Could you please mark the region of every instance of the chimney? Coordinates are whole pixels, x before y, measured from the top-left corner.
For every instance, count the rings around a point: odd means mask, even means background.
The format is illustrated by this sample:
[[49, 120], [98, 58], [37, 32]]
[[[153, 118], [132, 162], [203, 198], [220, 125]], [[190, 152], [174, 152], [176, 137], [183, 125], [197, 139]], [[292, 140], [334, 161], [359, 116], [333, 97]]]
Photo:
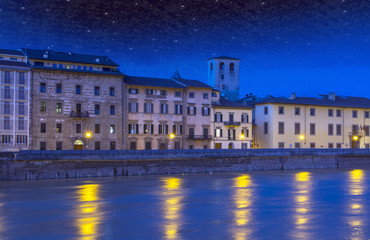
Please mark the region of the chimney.
[[332, 93], [329, 93], [328, 98], [330, 100], [335, 101], [336, 96], [335, 98], [335, 92]]
[[296, 99], [296, 94], [293, 92], [291, 96], [288, 98], [292, 100]]
[[43, 56], [43, 58], [46, 58], [47, 60], [48, 56], [48, 50], [46, 50]]

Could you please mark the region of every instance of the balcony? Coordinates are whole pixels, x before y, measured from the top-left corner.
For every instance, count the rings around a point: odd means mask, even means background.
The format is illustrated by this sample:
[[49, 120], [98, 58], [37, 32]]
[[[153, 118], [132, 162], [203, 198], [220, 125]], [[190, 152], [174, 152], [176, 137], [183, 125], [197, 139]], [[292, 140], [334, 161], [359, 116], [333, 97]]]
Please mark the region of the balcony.
[[229, 122], [224, 122], [224, 125], [227, 126], [231, 126], [235, 127], [240, 126], [241, 122], [227, 121]]
[[75, 118], [81, 119], [82, 118], [89, 118], [89, 114], [88, 111], [84, 112], [76, 112], [72, 111], [70, 114], [70, 117]]
[[192, 140], [212, 140], [212, 135], [189, 135], [188, 134], [187, 139]]
[[349, 132], [348, 136], [351, 137], [356, 136], [360, 138], [364, 136], [364, 133], [360, 132]]

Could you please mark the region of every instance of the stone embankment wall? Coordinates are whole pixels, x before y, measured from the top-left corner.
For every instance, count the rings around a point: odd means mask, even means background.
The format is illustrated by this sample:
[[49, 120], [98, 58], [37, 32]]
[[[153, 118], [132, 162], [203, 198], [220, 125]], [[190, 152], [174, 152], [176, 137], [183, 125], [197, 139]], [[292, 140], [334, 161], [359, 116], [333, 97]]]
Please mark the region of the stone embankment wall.
[[151, 175], [158, 174], [171, 174], [217, 172], [231, 172], [277, 170], [321, 169], [338, 168], [365, 168], [370, 167], [370, 149], [294, 149], [244, 149], [237, 150], [176, 150], [169, 151], [163, 150], [141, 151], [23, 151], [15, 153], [0, 153], [0, 180], [23, 180], [69, 178], [113, 176]]

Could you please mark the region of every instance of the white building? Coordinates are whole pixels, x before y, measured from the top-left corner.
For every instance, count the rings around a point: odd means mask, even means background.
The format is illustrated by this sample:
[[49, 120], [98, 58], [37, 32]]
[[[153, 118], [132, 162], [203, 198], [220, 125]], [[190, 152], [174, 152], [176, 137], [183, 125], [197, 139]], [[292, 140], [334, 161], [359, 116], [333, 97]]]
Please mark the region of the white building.
[[221, 95], [229, 100], [234, 101], [239, 99], [239, 67], [240, 59], [233, 58], [225, 56], [221, 56], [207, 60], [208, 68], [208, 85], [212, 86], [212, 87], [221, 90]]
[[278, 98], [269, 98], [256, 104], [255, 111], [256, 130], [254, 138], [254, 143], [256, 148], [369, 148], [370, 142], [369, 128], [370, 122], [370, 98], [335, 96], [335, 92], [328, 95], [321, 95], [317, 98], [311, 97], [296, 97], [294, 93], [289, 99], [284, 97]]
[[29, 90], [31, 75], [30, 67], [25, 63], [26, 60], [24, 55], [20, 51], [0, 49], [0, 120], [0, 151], [16, 151], [28, 149], [30, 140], [30, 92]]

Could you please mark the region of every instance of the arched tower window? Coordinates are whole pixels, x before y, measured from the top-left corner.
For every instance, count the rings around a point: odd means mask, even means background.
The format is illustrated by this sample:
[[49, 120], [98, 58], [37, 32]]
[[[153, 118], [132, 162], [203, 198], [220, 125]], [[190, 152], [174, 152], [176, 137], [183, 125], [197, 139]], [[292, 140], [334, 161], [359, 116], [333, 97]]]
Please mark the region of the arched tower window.
[[224, 63], [222, 61], [220, 64], [220, 70], [224, 70]]
[[213, 68], [213, 63], [210, 63], [210, 69], [212, 72]]
[[231, 63], [230, 66], [230, 71], [234, 71], [234, 63]]

